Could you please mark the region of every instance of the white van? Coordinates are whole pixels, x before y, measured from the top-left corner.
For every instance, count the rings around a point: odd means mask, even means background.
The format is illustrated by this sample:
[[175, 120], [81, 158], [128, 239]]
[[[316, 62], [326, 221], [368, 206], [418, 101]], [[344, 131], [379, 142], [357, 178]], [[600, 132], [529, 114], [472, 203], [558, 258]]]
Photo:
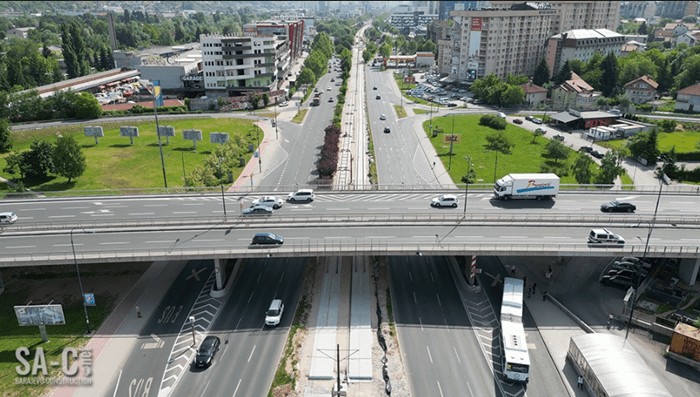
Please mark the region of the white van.
[[617, 245], [621, 245], [625, 244], [625, 240], [620, 236], [613, 233], [607, 229], [603, 228], [604, 229], [592, 229], [588, 237], [588, 242], [591, 244]]

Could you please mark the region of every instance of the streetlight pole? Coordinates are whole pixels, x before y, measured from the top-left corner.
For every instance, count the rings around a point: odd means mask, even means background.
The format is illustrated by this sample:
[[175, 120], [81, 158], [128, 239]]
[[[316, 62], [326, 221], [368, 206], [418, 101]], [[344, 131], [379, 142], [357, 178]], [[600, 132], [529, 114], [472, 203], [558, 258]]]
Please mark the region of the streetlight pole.
[[[661, 174], [659, 177], [660, 180], [659, 185], [659, 191], [656, 204], [654, 213], [647, 237], [646, 241], [643, 255], [641, 261], [643, 264], [645, 261], [647, 256], [649, 243], [652, 232], [654, 227], [659, 205], [663, 186], [663, 170], [666, 164], [662, 158]], [[638, 282], [638, 276], [635, 280], [635, 288], [631, 299], [630, 314], [625, 339], [627, 338], [632, 321], [635, 303], [638, 290], [639, 287]]]
[[[255, 131], [256, 144], [258, 147], [258, 157], [259, 167], [259, 171], [262, 175], [262, 167], [261, 150], [258, 138], [257, 128]], [[259, 115], [256, 122], [256, 127], [259, 128], [257, 125], [259, 123], [260, 119]]]
[[91, 332], [88, 314], [87, 309], [87, 305], [85, 300], [85, 296], [82, 284], [81, 279], [80, 273], [74, 246], [73, 235], [74, 230], [78, 229], [83, 231], [83, 233], [94, 233], [94, 231], [82, 229], [83, 228], [72, 228], [70, 232], [70, 239], [74, 261], [78, 278], [81, 296], [81, 299], [83, 304], [87, 330], [87, 334], [90, 334]]
[[276, 140], [278, 140], [278, 136], [277, 119], [277, 115], [276, 110], [277, 106], [275, 106], [274, 109], [274, 116], [275, 124]]
[[465, 190], [464, 211], [465, 216], [466, 214], [467, 207], [468, 189], [469, 182], [471, 167], [474, 165], [471, 163], [471, 159], [470, 156], [464, 156], [466, 157], [464, 158], [468, 160], [468, 169], [466, 181], [465, 186]]
[[453, 150], [454, 128], [454, 121], [455, 123], [454, 112], [452, 115], [453, 122], [452, 123], [452, 135], [450, 139], [450, 143], [449, 162], [448, 171], [451, 170], [452, 154]]

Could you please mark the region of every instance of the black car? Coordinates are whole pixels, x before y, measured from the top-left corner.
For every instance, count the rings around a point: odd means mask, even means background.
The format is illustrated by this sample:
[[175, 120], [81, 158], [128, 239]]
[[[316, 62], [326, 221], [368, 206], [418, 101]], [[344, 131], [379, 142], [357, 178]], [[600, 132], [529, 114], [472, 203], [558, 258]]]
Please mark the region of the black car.
[[565, 137], [559, 134], [558, 134], [553, 137], [555, 139], [563, 142], [565, 138], [563, 138]]
[[201, 367], [210, 366], [214, 357], [216, 353], [220, 347], [220, 339], [215, 336], [207, 336], [202, 342], [197, 352], [195, 359], [195, 366]]
[[376, 97], [377, 100], [380, 100], [381, 98], [380, 94], [379, 96], [378, 94]]
[[594, 157], [600, 159], [602, 159], [604, 156], [604, 154], [596, 150], [593, 150], [589, 153]]
[[633, 212], [636, 210], [636, 206], [631, 203], [623, 201], [610, 201], [612, 202], [602, 204], [600, 208], [602, 212]]
[[610, 286], [622, 289], [627, 289], [635, 284], [628, 278], [621, 276], [606, 276], [601, 277], [600, 283], [606, 286]]
[[375, 86], [374, 85], [373, 90], [377, 90], [377, 86]]
[[251, 245], [262, 244], [283, 244], [284, 240], [284, 237], [271, 233], [264, 232], [262, 233], [257, 233], [253, 238]]
[[384, 133], [390, 133], [391, 131], [389, 127], [385, 127], [384, 129]]
[[578, 150], [581, 151], [581, 150], [586, 153], [591, 153], [593, 150], [594, 149], [590, 146], [583, 146]]

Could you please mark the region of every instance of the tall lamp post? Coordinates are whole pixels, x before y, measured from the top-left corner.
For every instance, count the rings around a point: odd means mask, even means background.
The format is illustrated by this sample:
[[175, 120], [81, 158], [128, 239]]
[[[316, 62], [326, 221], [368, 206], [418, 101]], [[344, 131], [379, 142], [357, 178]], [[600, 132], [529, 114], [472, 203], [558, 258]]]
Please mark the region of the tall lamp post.
[[91, 230], [86, 230], [82, 228], [72, 228], [70, 232], [70, 239], [74, 260], [75, 265], [79, 283], [81, 298], [83, 304], [87, 330], [87, 334], [91, 333], [88, 314], [87, 309], [87, 305], [85, 300], [85, 296], [82, 284], [81, 279], [80, 273], [74, 246], [73, 235], [74, 230], [82, 230], [82, 233], [91, 234], [95, 232]]
[[[660, 201], [663, 185], [663, 177], [666, 159], [662, 159], [662, 165], [660, 169], [661, 171], [659, 177], [659, 192], [657, 196], [657, 200], [653, 217], [650, 226], [646, 241], [643, 255], [641, 260], [643, 264], [647, 256], [650, 237], [653, 231]], [[635, 288], [632, 294], [631, 300], [630, 313], [625, 339], [626, 339], [629, 333], [629, 329], [631, 326], [633, 315], [635, 303], [639, 286], [638, 279], [639, 278], [635, 278]]]
[[468, 191], [469, 179], [470, 175], [471, 167], [473, 167], [470, 156], [465, 156], [464, 158], [468, 160], [468, 166], [467, 179], [465, 185], [465, 192], [464, 209], [464, 213], [466, 216], [467, 205]]
[[[255, 131], [256, 144], [258, 147], [258, 157], [259, 167], [259, 171], [262, 175], [262, 164], [261, 153], [260, 142], [259, 144], [257, 129]], [[256, 128], [261, 118], [259, 115], [257, 118], [256, 124]]]

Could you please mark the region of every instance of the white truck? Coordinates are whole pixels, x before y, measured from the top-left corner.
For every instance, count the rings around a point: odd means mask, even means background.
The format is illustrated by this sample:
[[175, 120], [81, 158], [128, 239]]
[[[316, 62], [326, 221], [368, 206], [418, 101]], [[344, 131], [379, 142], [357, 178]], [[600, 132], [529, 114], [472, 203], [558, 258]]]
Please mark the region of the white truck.
[[544, 198], [552, 198], [556, 197], [559, 191], [560, 179], [556, 174], [550, 173], [531, 173], [527, 174], [509, 174], [500, 179], [495, 183], [494, 190], [494, 197], [505, 200], [514, 199], [534, 199], [541, 200]]

